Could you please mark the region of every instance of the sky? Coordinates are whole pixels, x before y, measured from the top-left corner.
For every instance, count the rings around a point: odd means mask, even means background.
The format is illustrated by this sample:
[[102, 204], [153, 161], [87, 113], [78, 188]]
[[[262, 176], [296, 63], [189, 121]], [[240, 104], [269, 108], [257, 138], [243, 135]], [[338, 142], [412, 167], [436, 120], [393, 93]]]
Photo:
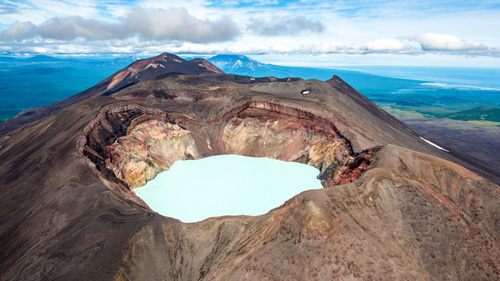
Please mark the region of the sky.
[[293, 1], [263, 0], [220, 1], [216, 0], [139, 0], [135, 1], [101, 0], [0, 0], [0, 54], [9, 56], [43, 54], [47, 55], [104, 56], [123, 56], [127, 55], [152, 56], [165, 52], [188, 55], [243, 54], [274, 63], [314, 66], [327, 66], [337, 64], [379, 64], [412, 65], [474, 66], [500, 67], [500, 1], [402, 0], [371, 0], [351, 1], [343, 0], [323, 1], [297, 0]]

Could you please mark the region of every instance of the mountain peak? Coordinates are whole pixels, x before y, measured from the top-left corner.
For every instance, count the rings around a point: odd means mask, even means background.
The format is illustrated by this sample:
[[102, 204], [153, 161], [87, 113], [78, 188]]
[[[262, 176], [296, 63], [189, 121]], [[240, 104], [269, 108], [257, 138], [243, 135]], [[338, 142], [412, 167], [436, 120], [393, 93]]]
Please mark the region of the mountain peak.
[[36, 55], [30, 58], [26, 59], [26, 61], [31, 62], [45, 62], [60, 61], [60, 59], [45, 55]]
[[176, 64], [182, 64], [186, 62], [185, 60], [173, 54], [167, 53], [162, 53], [160, 55], [146, 59], [135, 61], [130, 67], [134, 68], [135, 69], [144, 70], [150, 67], [152, 67], [156, 68], [160, 65], [162, 65], [164, 69], [167, 65], [168, 65], [172, 67]]
[[180, 63], [186, 62], [187, 61], [174, 54], [164, 52], [164, 53], [161, 54], [157, 56], [152, 58], [153, 59], [158, 59], [168, 61], [174, 61]]
[[158, 76], [176, 73], [177, 74], [184, 74], [198, 76], [202, 76], [218, 74], [226, 74], [218, 68], [207, 61], [202, 59], [197, 59], [189, 61], [183, 59], [176, 55], [168, 53], [163, 53], [159, 55], [148, 59], [139, 60], [133, 63], [128, 67], [122, 70], [104, 81], [107, 86], [102, 90], [97, 92], [94, 96], [101, 95], [107, 95], [117, 91], [123, 88], [137, 83], [142, 81], [149, 80]]
[[221, 54], [215, 56], [208, 59], [213, 64], [227, 73], [240, 73], [244, 72], [248, 74], [253, 72], [265, 70], [269, 70], [270, 66], [266, 64], [261, 63], [249, 57], [243, 55]]
[[210, 58], [209, 60], [212, 61], [222, 61], [233, 62], [240, 61], [257, 63], [261, 64], [259, 62], [251, 58], [244, 55], [226, 54], [219, 54], [215, 56]]

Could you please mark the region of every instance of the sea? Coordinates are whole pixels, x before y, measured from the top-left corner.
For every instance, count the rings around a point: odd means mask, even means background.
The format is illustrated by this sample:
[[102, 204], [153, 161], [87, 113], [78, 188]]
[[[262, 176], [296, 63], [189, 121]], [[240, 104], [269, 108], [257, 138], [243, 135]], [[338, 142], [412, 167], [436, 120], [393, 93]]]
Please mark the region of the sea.
[[19, 113], [24, 110], [51, 104], [62, 100], [87, 89], [93, 86], [128, 65], [130, 63], [113, 63], [114, 60], [101, 60], [95, 61], [79, 60], [36, 62], [5, 62], [0, 59], [0, 121], [8, 120], [15, 117]]
[[340, 69], [362, 72], [382, 76], [405, 79], [426, 81], [431, 85], [444, 88], [453, 88], [467, 90], [467, 89], [500, 91], [500, 68], [458, 67], [423, 67], [401, 66], [345, 66]]

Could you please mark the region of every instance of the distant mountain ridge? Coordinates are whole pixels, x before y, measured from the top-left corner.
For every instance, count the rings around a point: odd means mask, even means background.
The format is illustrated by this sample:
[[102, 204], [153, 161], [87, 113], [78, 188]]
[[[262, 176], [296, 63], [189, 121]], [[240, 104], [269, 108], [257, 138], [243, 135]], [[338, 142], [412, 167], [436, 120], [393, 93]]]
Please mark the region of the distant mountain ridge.
[[141, 58], [137, 56], [126, 56], [128, 57], [124, 57], [118, 58], [109, 62], [104, 63], [100, 66], [116, 66], [114, 65], [120, 66], [126, 64], [130, 64], [136, 61], [141, 60]]
[[29, 58], [26, 59], [26, 61], [33, 62], [48, 62], [57, 61], [61, 61], [62, 59], [57, 58], [45, 55], [36, 55], [36, 56]]
[[55, 62], [59, 62], [64, 61], [66, 60], [45, 55], [36, 55], [36, 56], [25, 58], [14, 57], [2, 56], [0, 58], [0, 62], [13, 62], [28, 63]]
[[224, 54], [220, 55], [217, 55], [208, 59], [208, 61], [215, 65], [220, 69], [227, 73], [239, 74], [240, 75], [251, 75], [259, 72], [266, 71], [270, 71], [274, 72], [278, 70], [273, 65], [269, 64], [265, 64], [243, 55], [229, 55]]
[[63, 57], [57, 57], [45, 55], [37, 55], [30, 57], [20, 57], [4, 56], [0, 56], [0, 62], [25, 63], [96, 63], [101, 61], [106, 63], [103, 64], [116, 64], [131, 63], [135, 61], [142, 59], [137, 56], [129, 56], [117, 58], [116, 59], [110, 58], [106, 58], [96, 57], [98, 58], [91, 57], [87, 58]]

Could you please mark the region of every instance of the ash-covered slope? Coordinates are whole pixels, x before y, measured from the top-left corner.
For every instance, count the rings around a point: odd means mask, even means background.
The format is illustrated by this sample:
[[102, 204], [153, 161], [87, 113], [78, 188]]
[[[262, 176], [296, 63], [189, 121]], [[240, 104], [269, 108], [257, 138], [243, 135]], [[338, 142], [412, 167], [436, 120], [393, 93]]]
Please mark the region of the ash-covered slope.
[[[0, 143], [0, 280], [354, 280], [495, 280], [500, 278], [500, 188], [493, 183], [456, 164], [453, 152], [447, 153], [423, 141], [420, 134], [390, 116], [336, 76], [327, 81], [244, 77], [220, 74], [207, 76], [187, 75], [166, 75], [127, 86], [112, 94], [86, 99], [42, 120], [27, 125], [2, 137]], [[302, 193], [263, 216], [218, 217], [189, 225], [154, 213], [131, 191], [180, 159], [194, 159], [225, 153], [267, 157], [310, 164], [318, 168], [325, 188]]]

